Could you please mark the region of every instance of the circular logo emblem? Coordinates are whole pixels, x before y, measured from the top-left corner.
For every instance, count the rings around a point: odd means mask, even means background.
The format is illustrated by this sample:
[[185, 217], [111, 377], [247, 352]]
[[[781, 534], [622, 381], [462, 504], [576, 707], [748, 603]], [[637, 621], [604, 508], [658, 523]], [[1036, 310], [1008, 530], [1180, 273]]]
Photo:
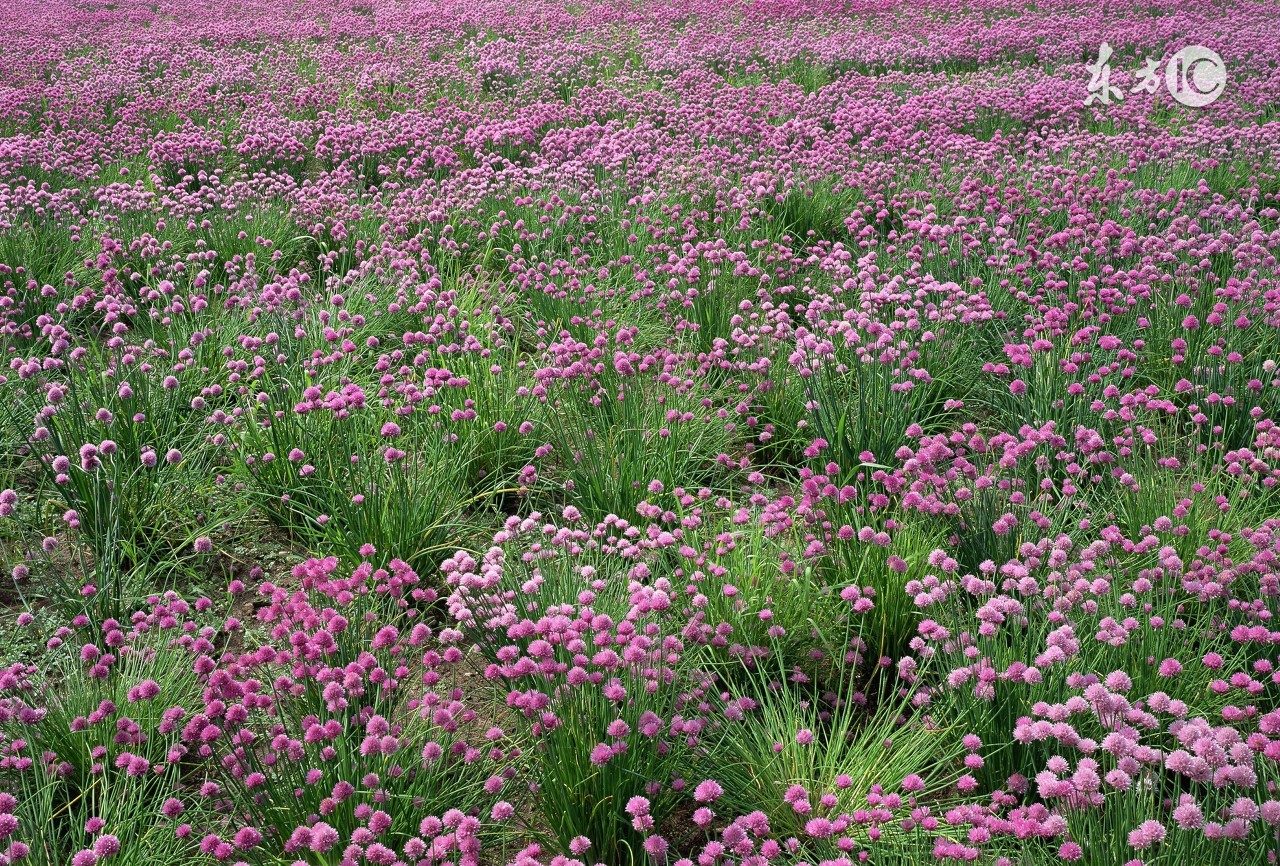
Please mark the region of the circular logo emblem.
[[1214, 51], [1204, 46], [1195, 45], [1184, 48], [1172, 56], [1166, 68], [1165, 80], [1168, 91], [1177, 102], [1190, 107], [1204, 107], [1216, 100], [1225, 90], [1227, 78], [1225, 65], [1221, 57]]

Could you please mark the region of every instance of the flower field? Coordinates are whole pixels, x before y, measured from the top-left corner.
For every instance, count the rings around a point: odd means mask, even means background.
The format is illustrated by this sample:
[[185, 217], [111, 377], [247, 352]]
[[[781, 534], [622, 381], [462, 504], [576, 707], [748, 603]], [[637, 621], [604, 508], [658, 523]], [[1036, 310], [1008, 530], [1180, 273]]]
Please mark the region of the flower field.
[[[0, 647], [0, 866], [824, 866], [945, 864], [1139, 866], [1274, 865], [1280, 851], [1280, 187], [1280, 8], [1273, 2], [920, 0], [6, 0], [0, 21]], [[1226, 85], [1180, 58], [1197, 44], [1221, 59]]]

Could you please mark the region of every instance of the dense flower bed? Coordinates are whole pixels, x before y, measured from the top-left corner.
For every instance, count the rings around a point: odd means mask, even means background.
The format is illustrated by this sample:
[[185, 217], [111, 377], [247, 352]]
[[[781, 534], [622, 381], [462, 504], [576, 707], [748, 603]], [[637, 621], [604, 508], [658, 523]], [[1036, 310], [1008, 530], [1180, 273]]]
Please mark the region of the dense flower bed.
[[[949, 863], [1264, 864], [1280, 850], [1280, 477], [1280, 12], [1273, 3], [883, 2], [265, 0], [10, 2], [0, 27], [0, 503], [0, 865], [758, 866]], [[1221, 98], [1200, 109], [1143, 88], [1138, 70], [1195, 43], [1219, 52], [1230, 76]], [[1112, 97], [1101, 101], [1089, 73], [1107, 42]]]

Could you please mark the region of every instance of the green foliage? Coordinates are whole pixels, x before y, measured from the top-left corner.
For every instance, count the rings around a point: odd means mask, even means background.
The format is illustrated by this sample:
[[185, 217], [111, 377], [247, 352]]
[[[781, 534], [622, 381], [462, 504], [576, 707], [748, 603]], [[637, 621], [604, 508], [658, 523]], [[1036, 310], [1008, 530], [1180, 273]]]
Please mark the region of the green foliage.
[[[11, 667], [6, 678], [9, 684], [0, 695], [0, 743], [8, 754], [32, 759], [26, 768], [0, 771], [5, 789], [15, 793], [22, 827], [40, 829], [28, 835], [32, 850], [24, 862], [45, 866], [65, 866], [76, 852], [93, 844], [85, 828], [90, 817], [106, 822], [100, 832], [118, 836], [124, 863], [169, 866], [188, 862], [189, 846], [174, 834], [175, 825], [160, 817], [164, 802], [183, 793], [186, 748], [181, 741], [183, 708], [199, 700], [202, 684], [193, 667], [193, 644], [177, 641], [179, 627], [152, 614], [142, 629], [123, 632], [124, 644], [111, 650], [117, 661], [107, 670], [98, 670], [104, 660], [81, 661], [81, 642], [69, 635], [36, 665]], [[162, 610], [184, 620], [191, 608], [175, 596], [168, 596]], [[153, 696], [139, 699], [132, 691], [146, 680], [158, 688]], [[107, 637], [85, 633], [81, 638]], [[21, 707], [40, 709], [23, 713]], [[193, 811], [185, 820], [198, 819]]]
[[736, 438], [715, 409], [724, 405], [720, 395], [691, 388], [663, 386], [639, 380], [622, 380], [593, 391], [583, 386], [552, 390], [543, 419], [548, 439], [565, 481], [566, 496], [591, 514], [628, 515], [645, 495], [650, 481], [675, 482], [694, 488], [706, 484], [713, 485], [724, 475], [720, 463], [729, 456]]

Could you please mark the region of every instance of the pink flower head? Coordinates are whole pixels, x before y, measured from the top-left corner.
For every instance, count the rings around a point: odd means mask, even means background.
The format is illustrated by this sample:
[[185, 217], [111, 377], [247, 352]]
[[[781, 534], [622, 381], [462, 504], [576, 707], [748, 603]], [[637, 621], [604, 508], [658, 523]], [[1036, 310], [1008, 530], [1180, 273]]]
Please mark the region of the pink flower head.
[[705, 780], [697, 785], [694, 792], [694, 797], [697, 802], [704, 803], [712, 803], [723, 795], [723, 789], [718, 783], [713, 780]]
[[1130, 846], [1140, 850], [1148, 848], [1159, 843], [1165, 838], [1166, 830], [1163, 824], [1155, 820], [1149, 820], [1144, 822], [1136, 829], [1129, 833], [1128, 840]]
[[112, 834], [105, 834], [94, 841], [94, 851], [101, 860], [110, 857], [120, 851], [121, 845], [119, 838]]
[[646, 852], [656, 860], [661, 860], [665, 854], [669, 847], [667, 842], [663, 837], [656, 835], [652, 835], [645, 839], [643, 846]]

